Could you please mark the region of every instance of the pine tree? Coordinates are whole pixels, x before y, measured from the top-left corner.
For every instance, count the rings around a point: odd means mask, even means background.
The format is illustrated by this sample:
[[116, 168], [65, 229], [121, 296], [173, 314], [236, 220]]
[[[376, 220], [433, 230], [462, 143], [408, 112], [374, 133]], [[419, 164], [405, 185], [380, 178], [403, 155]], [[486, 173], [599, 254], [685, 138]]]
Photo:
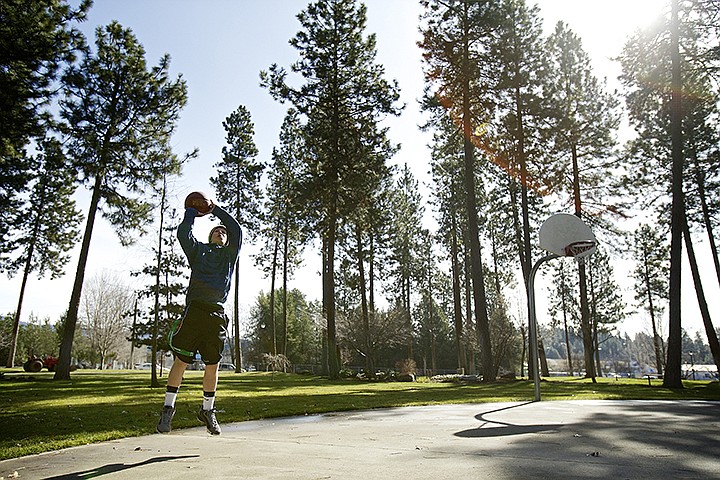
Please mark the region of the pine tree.
[[[420, 268], [418, 259], [424, 244], [422, 238], [422, 220], [424, 209], [417, 181], [405, 163], [399, 174], [390, 198], [390, 207], [394, 214], [391, 232], [391, 248], [388, 260], [390, 261], [390, 286], [387, 292], [394, 296], [388, 300], [400, 306], [406, 317], [408, 331], [412, 332], [415, 324], [411, 314], [413, 310], [412, 301], [413, 288], [421, 283], [419, 272]], [[413, 347], [411, 342], [408, 346], [407, 358], [413, 358]]]
[[[159, 241], [157, 246], [153, 247], [153, 263], [148, 263], [141, 270], [130, 273], [134, 276], [147, 278], [147, 283], [136, 292], [139, 299], [145, 299], [143, 310], [139, 312], [141, 322], [135, 321], [129, 339], [137, 347], [146, 346], [150, 347], [153, 360], [157, 358], [158, 352], [166, 352], [170, 350], [168, 338], [172, 325], [183, 318], [185, 307], [185, 296], [189, 279], [187, 262], [183, 253], [179, 251], [176, 233], [179, 221], [176, 209], [168, 209], [167, 221], [159, 232]], [[151, 386], [158, 386], [157, 371], [151, 377]], [[126, 316], [135, 315], [135, 311], [127, 311]]]
[[458, 370], [469, 371], [466, 350], [468, 341], [464, 329], [463, 306], [462, 302], [463, 290], [461, 286], [464, 282], [463, 278], [464, 266], [461, 256], [467, 228], [460, 213], [463, 208], [460, 199], [464, 196], [461, 165], [458, 159], [462, 157], [463, 142], [461, 134], [447, 116], [441, 115], [433, 121], [436, 131], [433, 136], [431, 156], [431, 172], [433, 180], [430, 186], [432, 190], [431, 204], [435, 207], [439, 242], [445, 249], [451, 265], [454, 336]]
[[[618, 102], [614, 97], [604, 92], [602, 86], [592, 74], [589, 57], [582, 48], [580, 39], [560, 21], [546, 43], [548, 56], [546, 69], [543, 75], [544, 103], [548, 110], [546, 135], [552, 142], [549, 150], [556, 160], [552, 177], [556, 178], [556, 190], [568, 192], [575, 216], [590, 219], [597, 225], [605, 212], [619, 213], [616, 207], [604, 205], [608, 197], [608, 179], [612, 177], [612, 166], [610, 156], [614, 142], [612, 135], [619, 125], [619, 116], [616, 112]], [[592, 330], [588, 303], [587, 280], [584, 261], [578, 265], [580, 287], [581, 327], [583, 336], [586, 371], [586, 376], [594, 379]]]
[[[295, 110], [290, 108], [281, 127], [279, 149], [273, 149], [272, 157], [273, 162], [270, 166], [263, 214], [265, 227], [259, 232], [262, 239], [262, 249], [254, 260], [270, 277], [270, 305], [275, 305], [276, 281], [278, 267], [282, 270], [283, 292], [288, 291], [288, 281], [301, 261], [301, 252], [306, 238], [300, 213], [302, 209], [294, 203], [297, 193], [297, 186], [303, 152], [301, 127]], [[272, 354], [285, 353], [288, 331], [283, 334], [283, 348], [278, 351], [275, 311], [273, 307], [270, 312], [270, 326], [272, 334]], [[283, 298], [282, 306], [283, 318], [287, 316], [287, 299]], [[288, 322], [284, 319], [283, 324], [287, 326]]]
[[[614, 271], [610, 263], [609, 257], [600, 245], [594, 254], [581, 260], [586, 262], [588, 270], [589, 305], [594, 357], [598, 375], [603, 376], [600, 364], [599, 352], [600, 334], [609, 335], [616, 329], [618, 324], [625, 318], [625, 304], [622, 298], [621, 291], [614, 278]], [[586, 365], [586, 373], [590, 367]]]
[[380, 128], [379, 122], [384, 115], [400, 113], [395, 104], [399, 97], [398, 86], [383, 79], [384, 68], [375, 62], [376, 47], [374, 34], [363, 37], [366, 24], [366, 8], [352, 0], [320, 0], [310, 4], [298, 17], [302, 28], [290, 42], [299, 52], [302, 59], [291, 66], [292, 72], [300, 74], [306, 82], [297, 88], [286, 82], [287, 71], [273, 64], [267, 72], [261, 72], [261, 82], [277, 100], [291, 102], [304, 120], [305, 143], [307, 148], [298, 203], [305, 206], [304, 216], [313, 220], [322, 241], [323, 271], [323, 308], [327, 324], [329, 376], [336, 379], [340, 370], [337, 352], [335, 314], [335, 250], [339, 223], [349, 215], [367, 192], [374, 190], [385, 169], [386, 152], [390, 149], [386, 136], [386, 129]]
[[[628, 146], [628, 155], [631, 165], [626, 185], [632, 185], [641, 193], [642, 207], [655, 209], [660, 223], [668, 224], [671, 232], [669, 285], [669, 310], [670, 324], [666, 366], [663, 384], [671, 388], [682, 388], [681, 375], [681, 308], [680, 304], [682, 248], [683, 236], [688, 253], [694, 250], [689, 229], [698, 205], [702, 205], [704, 193], [703, 163], [713, 164], [717, 148], [717, 127], [713, 127], [717, 117], [716, 95], [707, 88], [713, 84], [708, 75], [705, 52], [708, 38], [702, 36], [705, 31], [694, 22], [693, 3], [673, 0], [670, 18], [651, 29], [639, 32], [627, 42], [620, 59], [623, 69], [622, 81], [628, 91], [627, 100], [630, 121], [638, 135]], [[693, 275], [697, 295], [709, 340], [717, 338], [704, 301], [703, 289], [698, 275]], [[688, 166], [694, 169], [695, 176], [686, 175]], [[720, 364], [720, 344], [716, 344], [718, 359]], [[712, 226], [704, 221], [709, 234]], [[696, 270], [697, 265], [691, 264], [692, 269]]]
[[[285, 356], [295, 364], [318, 364], [321, 360], [321, 344], [320, 325], [316, 322], [320, 315], [320, 309], [318, 305], [307, 301], [306, 297], [298, 289], [292, 289], [287, 295], [280, 289], [275, 302], [286, 301], [288, 306], [285, 320], [289, 324], [286, 326], [282, 324], [282, 319], [279, 319], [278, 324], [283, 331], [288, 331], [287, 348]], [[257, 296], [255, 305], [250, 313], [250, 336], [253, 340], [250, 347], [250, 362], [260, 363], [264, 355], [271, 351], [273, 339], [268, 328], [271, 312], [270, 295], [261, 291]]]
[[132, 233], [142, 230], [151, 218], [152, 206], [145, 196], [145, 189], [157, 183], [164, 173], [176, 169], [179, 162], [171, 150], [170, 139], [181, 109], [187, 101], [186, 84], [180, 79], [173, 81], [169, 78], [169, 56], [164, 56], [157, 67], [147, 70], [144, 50], [130, 30], [114, 22], [105, 27], [99, 27], [96, 32], [96, 53], [85, 52], [82, 61], [68, 70], [63, 79], [65, 95], [60, 105], [69, 154], [83, 181], [90, 184], [91, 197], [75, 279], [68, 309], [55, 379], [69, 379], [72, 344], [91, 238], [97, 213], [101, 211], [114, 227], [122, 244], [133, 243]]
[[2, 263], [6, 270], [12, 274], [22, 269], [23, 275], [17, 308], [15, 312], [11, 341], [6, 365], [9, 369], [14, 365], [18, 333], [24, 295], [30, 274], [34, 272], [40, 277], [49, 271], [51, 278], [58, 278], [65, 273], [64, 268], [69, 260], [69, 250], [74, 246], [79, 234], [78, 225], [82, 221], [72, 196], [76, 189], [76, 177], [63, 153], [59, 142], [53, 139], [47, 139], [42, 145], [42, 151], [37, 157], [37, 169], [28, 200], [13, 222], [16, 234], [12, 240], [16, 256]]
[[218, 174], [210, 179], [211, 184], [215, 187], [218, 201], [224, 202], [235, 210], [236, 219], [247, 233], [248, 238], [254, 238], [259, 226], [262, 196], [260, 181], [265, 165], [257, 160], [258, 151], [253, 139], [254, 129], [250, 113], [245, 106], [240, 105], [223, 123], [226, 134], [226, 145], [222, 150], [222, 160], [214, 165]]
[[495, 4], [491, 2], [482, 2], [422, 0], [421, 5], [426, 9], [421, 29], [423, 38], [419, 45], [423, 51], [426, 79], [439, 103], [447, 108], [449, 117], [461, 127], [463, 142], [463, 176], [465, 195], [465, 212], [468, 225], [468, 234], [470, 257], [470, 277], [472, 281], [472, 303], [479, 336], [484, 381], [493, 381], [491, 374], [493, 363], [487, 305], [481, 257], [478, 221], [478, 207], [476, 195], [475, 160], [476, 153], [473, 138], [478, 126], [488, 122], [493, 107], [488, 85], [478, 80], [484, 77], [480, 69], [493, 63], [487, 45], [493, 37], [498, 15]]
[[570, 269], [566, 262], [558, 262], [553, 271], [552, 282], [552, 286], [549, 290], [549, 312], [552, 320], [551, 327], [556, 328], [560, 323], [563, 329], [568, 366], [568, 372], [571, 377], [574, 373], [572, 354], [572, 348], [570, 340], [570, 335], [572, 331], [571, 327], [579, 323], [580, 317], [577, 292], [574, 287], [570, 279]]
[[[242, 104], [222, 123], [226, 133], [226, 146], [222, 148], [223, 159], [214, 166], [218, 171], [217, 176], [209, 179], [217, 193], [217, 199], [234, 212], [239, 224], [251, 239], [257, 235], [261, 213], [262, 192], [260, 186], [260, 182], [265, 165], [255, 159], [258, 153], [253, 139], [254, 128], [249, 111]], [[239, 334], [239, 283], [240, 273], [238, 268], [235, 268], [233, 324], [235, 333], [234, 346], [237, 373], [241, 372], [242, 364]]]
[[[21, 209], [23, 194], [32, 180], [32, 160], [27, 158], [26, 149], [34, 138], [39, 145], [45, 136], [49, 136], [52, 129], [52, 118], [47, 108], [58, 91], [55, 80], [64, 65], [73, 61], [77, 50], [84, 44], [84, 37], [71, 25], [84, 20], [91, 4], [91, 0], [82, 0], [75, 9], [65, 0], [41, 0], [30, 2], [10, 1], [4, 0], [0, 8], [0, 169], [0, 211], [11, 212]], [[0, 222], [0, 256], [14, 251], [14, 245], [9, 240], [13, 227], [7, 216], [3, 215]]]
[[415, 308], [417, 340], [420, 352], [415, 356], [423, 359], [424, 366], [430, 358], [430, 367], [432, 375], [437, 373], [439, 358], [442, 354], [443, 347], [449, 343], [452, 330], [445, 310], [442, 306], [449, 281], [448, 277], [440, 272], [438, 259], [434, 249], [434, 239], [428, 230], [423, 229], [421, 233], [421, 246], [418, 259], [420, 274], [418, 285], [420, 299]]
[[668, 278], [669, 268], [668, 264], [669, 252], [664, 239], [659, 230], [646, 225], [641, 225], [635, 232], [632, 253], [636, 266], [631, 274], [635, 280], [635, 299], [642, 308], [648, 312], [651, 322], [656, 367], [658, 374], [663, 374], [665, 348], [658, 326], [665, 304], [668, 299]]
[[500, 117], [501, 141], [501, 150], [519, 190], [520, 228], [522, 249], [518, 252], [526, 288], [533, 264], [531, 242], [531, 190], [538, 188], [537, 182], [542, 170], [537, 166], [533, 167], [531, 160], [539, 160], [537, 147], [540, 82], [538, 78], [543, 60], [541, 37], [542, 30], [537, 6], [528, 7], [524, 0], [505, 0], [499, 3], [503, 20], [499, 24], [497, 36], [490, 43], [498, 72], [494, 75], [494, 94], [498, 99], [498, 113]]
[[[372, 348], [375, 343], [372, 318], [376, 315], [374, 295], [374, 280], [376, 269], [376, 263], [380, 262], [384, 269], [390, 256], [392, 233], [392, 224], [395, 217], [390, 214], [390, 208], [392, 192], [388, 186], [392, 179], [388, 176], [375, 192], [370, 192], [339, 230], [339, 243], [338, 256], [340, 267], [337, 275], [338, 283], [338, 310], [347, 315], [359, 315], [364, 342], [356, 347], [363, 355], [366, 368], [365, 373], [370, 379], [375, 379], [375, 353]], [[383, 260], [378, 260], [382, 253], [386, 253]]]

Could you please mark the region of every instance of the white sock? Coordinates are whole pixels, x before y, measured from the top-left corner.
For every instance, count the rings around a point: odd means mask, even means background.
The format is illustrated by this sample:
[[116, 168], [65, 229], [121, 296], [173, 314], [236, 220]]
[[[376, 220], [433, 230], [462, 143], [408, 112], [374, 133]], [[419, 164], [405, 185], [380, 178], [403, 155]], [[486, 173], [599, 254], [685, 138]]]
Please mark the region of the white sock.
[[178, 388], [176, 387], [167, 387], [166, 392], [165, 400], [164, 402], [164, 406], [169, 406], [174, 407], [175, 405], [176, 398], [178, 393]]
[[203, 405], [202, 409], [207, 411], [213, 409], [214, 407], [215, 396], [215, 392], [205, 392], [204, 390], [203, 395]]

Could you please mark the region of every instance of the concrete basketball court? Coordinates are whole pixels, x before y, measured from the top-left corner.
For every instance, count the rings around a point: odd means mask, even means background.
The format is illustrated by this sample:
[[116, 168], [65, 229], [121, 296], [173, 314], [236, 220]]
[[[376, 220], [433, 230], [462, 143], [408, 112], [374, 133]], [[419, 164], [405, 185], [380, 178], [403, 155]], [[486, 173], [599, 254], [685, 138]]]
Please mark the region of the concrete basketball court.
[[539, 402], [466, 404], [382, 409], [224, 424], [222, 435], [213, 438], [201, 427], [101, 443], [0, 462], [0, 477], [26, 479], [239, 479], [454, 479], [477, 478], [500, 479], [577, 478], [590, 479], [720, 479], [720, 402], [698, 401], [547, 401]]

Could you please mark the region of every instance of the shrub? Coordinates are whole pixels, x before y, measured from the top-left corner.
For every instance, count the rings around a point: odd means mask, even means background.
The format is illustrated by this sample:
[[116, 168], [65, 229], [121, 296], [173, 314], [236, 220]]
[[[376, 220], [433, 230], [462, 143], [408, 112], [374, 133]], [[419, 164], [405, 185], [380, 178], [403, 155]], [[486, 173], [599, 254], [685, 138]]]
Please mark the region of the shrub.
[[413, 359], [407, 358], [406, 359], [398, 360], [395, 365], [396, 370], [398, 371], [400, 375], [405, 375], [410, 374], [415, 375], [417, 370], [416, 362]]
[[269, 369], [273, 371], [281, 371], [285, 373], [287, 372], [291, 365], [291, 363], [287, 357], [282, 354], [277, 354], [275, 355], [267, 353], [263, 355], [263, 360]]
[[357, 376], [356, 372], [352, 369], [346, 368], [339, 370], [339, 377], [342, 378], [353, 378], [357, 377]]

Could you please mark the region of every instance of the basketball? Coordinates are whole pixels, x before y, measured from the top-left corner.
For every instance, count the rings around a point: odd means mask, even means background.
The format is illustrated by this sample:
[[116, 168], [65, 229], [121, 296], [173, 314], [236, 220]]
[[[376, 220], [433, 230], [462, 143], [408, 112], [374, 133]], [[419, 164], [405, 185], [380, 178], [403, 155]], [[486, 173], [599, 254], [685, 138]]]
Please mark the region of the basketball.
[[196, 209], [199, 213], [204, 215], [213, 210], [214, 204], [203, 192], [192, 192], [185, 198], [185, 208], [192, 208]]

